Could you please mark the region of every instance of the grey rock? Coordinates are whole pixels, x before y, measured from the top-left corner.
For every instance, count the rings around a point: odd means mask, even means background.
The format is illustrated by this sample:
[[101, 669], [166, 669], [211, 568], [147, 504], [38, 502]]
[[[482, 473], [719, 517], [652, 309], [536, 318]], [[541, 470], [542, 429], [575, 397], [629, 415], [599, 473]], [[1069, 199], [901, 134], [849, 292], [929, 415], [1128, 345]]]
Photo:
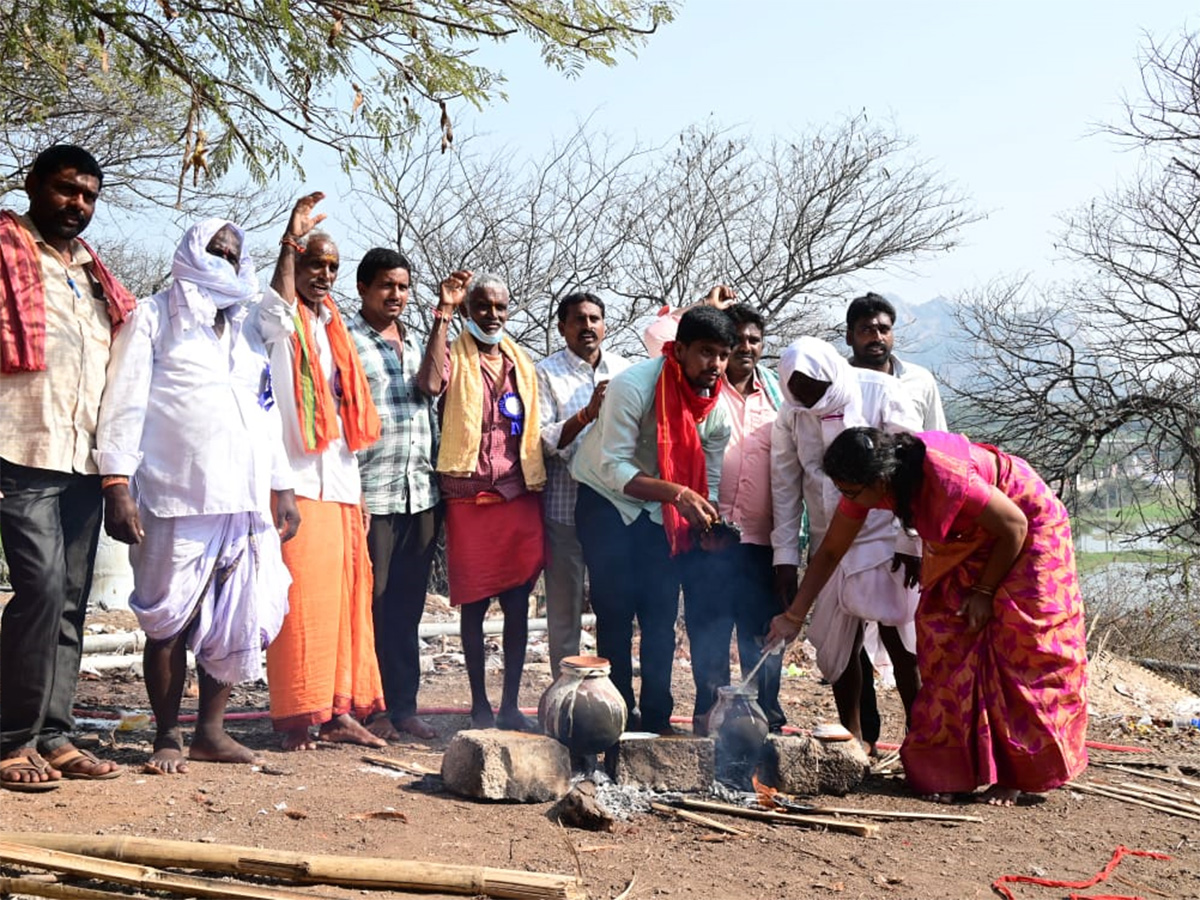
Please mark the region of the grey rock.
[[545, 802], [562, 798], [570, 788], [571, 765], [568, 750], [555, 740], [544, 736], [512, 731], [488, 729], [460, 731], [452, 740], [443, 755], [441, 774], [447, 788], [460, 795], [477, 799], [528, 802]]
[[857, 740], [825, 742], [807, 736], [791, 735], [769, 735], [760, 774], [763, 782], [785, 793], [800, 795], [830, 794], [843, 795], [857, 788], [863, 780], [869, 766], [869, 759]]
[[615, 781], [621, 785], [634, 785], [655, 791], [698, 792], [708, 791], [713, 781], [715, 770], [714, 742], [708, 738], [677, 735], [648, 738], [622, 738], [617, 747], [618, 758], [615, 769]]

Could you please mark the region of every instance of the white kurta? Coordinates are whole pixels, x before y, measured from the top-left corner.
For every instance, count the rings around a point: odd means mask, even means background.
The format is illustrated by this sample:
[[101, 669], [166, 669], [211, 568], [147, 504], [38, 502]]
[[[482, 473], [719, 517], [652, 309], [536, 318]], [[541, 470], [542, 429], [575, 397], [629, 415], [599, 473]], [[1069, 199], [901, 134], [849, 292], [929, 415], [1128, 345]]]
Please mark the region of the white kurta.
[[[786, 404], [777, 418], [772, 436], [772, 496], [775, 509], [775, 526], [772, 537], [776, 565], [798, 565], [800, 561], [794, 538], [804, 509], [809, 510], [810, 548], [820, 546], [841, 496], [823, 470], [823, 456], [830, 443], [847, 427], [872, 426], [890, 433], [920, 431], [921, 422], [912, 403], [899, 381], [888, 375], [847, 367], [855, 383], [846, 404], [838, 409], [826, 409], [819, 415], [794, 403]], [[891, 511], [873, 510], [832, 578], [816, 601], [808, 636], [818, 651], [818, 665], [826, 679], [836, 680], [846, 668], [860, 623], [865, 620], [898, 627], [907, 649], [916, 649], [913, 621], [918, 592], [903, 586], [903, 572], [890, 572], [895, 553], [920, 556], [920, 540], [906, 535]]]

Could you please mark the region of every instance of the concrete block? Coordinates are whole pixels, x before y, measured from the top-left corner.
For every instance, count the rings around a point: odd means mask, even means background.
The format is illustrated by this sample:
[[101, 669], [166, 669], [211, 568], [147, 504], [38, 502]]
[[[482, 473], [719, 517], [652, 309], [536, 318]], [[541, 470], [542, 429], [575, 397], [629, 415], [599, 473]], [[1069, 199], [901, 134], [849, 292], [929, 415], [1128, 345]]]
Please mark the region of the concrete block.
[[860, 743], [854, 740], [831, 742], [820, 741], [808, 736], [771, 734], [768, 738], [760, 775], [763, 782], [785, 793], [799, 795], [833, 794], [842, 795], [856, 789], [863, 780], [869, 766], [869, 760]]
[[568, 750], [556, 740], [543, 736], [503, 730], [463, 730], [456, 734], [443, 754], [441, 774], [447, 789], [464, 796], [484, 800], [503, 800], [523, 802], [546, 802], [562, 798], [570, 788], [571, 766]]
[[714, 742], [708, 738], [683, 735], [652, 737], [624, 738], [618, 743], [615, 781], [622, 785], [634, 785], [656, 791], [705, 792], [711, 789], [715, 770]]

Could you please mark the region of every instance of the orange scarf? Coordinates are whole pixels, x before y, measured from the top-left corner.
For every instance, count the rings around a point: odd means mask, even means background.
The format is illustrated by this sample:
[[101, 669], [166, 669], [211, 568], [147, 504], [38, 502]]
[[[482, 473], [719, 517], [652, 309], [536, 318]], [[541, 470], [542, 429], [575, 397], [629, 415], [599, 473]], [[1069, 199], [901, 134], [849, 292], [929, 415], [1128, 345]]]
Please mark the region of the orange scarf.
[[[322, 369], [312, 327], [313, 314], [307, 310], [303, 302], [297, 301], [294, 317], [293, 352], [293, 380], [301, 433], [306, 453], [322, 453], [339, 434], [337, 418], [338, 405]], [[360, 360], [338, 310], [330, 297], [326, 296], [322, 303], [332, 316], [325, 329], [331, 346], [341, 396], [341, 419], [347, 445], [352, 452], [360, 450], [379, 440], [381, 425]]]
[[[45, 371], [45, 355], [45, 290], [42, 281], [38, 247], [31, 234], [13, 212], [0, 210], [0, 372], [6, 373]], [[81, 239], [77, 239], [93, 259], [92, 274], [102, 289], [114, 334], [136, 306], [136, 299], [102, 263], [96, 253]]]
[[[720, 379], [709, 397], [700, 397], [687, 380], [673, 353], [675, 341], [663, 344], [664, 364], [655, 388], [655, 407], [657, 427], [659, 475], [661, 479], [689, 488], [708, 498], [706, 462], [697, 427], [715, 406], [721, 389]], [[692, 545], [690, 526], [671, 503], [662, 503], [663, 523], [673, 556], [688, 551]]]

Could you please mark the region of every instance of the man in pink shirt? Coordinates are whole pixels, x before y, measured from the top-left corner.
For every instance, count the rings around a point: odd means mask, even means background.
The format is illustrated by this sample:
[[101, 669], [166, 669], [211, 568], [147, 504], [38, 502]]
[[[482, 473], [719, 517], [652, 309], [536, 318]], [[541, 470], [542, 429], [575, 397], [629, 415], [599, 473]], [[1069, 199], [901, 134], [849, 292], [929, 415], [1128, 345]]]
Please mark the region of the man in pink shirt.
[[[693, 716], [693, 730], [698, 734], [707, 734], [707, 716], [716, 700], [717, 688], [730, 683], [730, 642], [735, 624], [742, 672], [749, 672], [763, 651], [761, 639], [780, 607], [773, 585], [771, 534], [773, 522], [770, 480], [771, 431], [781, 399], [777, 376], [770, 368], [759, 365], [764, 347], [765, 318], [747, 304], [735, 304], [733, 290], [719, 284], [699, 303], [724, 309], [737, 330], [739, 340], [730, 357], [725, 375], [727, 386], [721, 393], [732, 429], [721, 471], [718, 504], [722, 519], [741, 528], [740, 543], [717, 552], [694, 552], [684, 575], [685, 617], [697, 696]], [[782, 655], [772, 656], [757, 674], [758, 698], [772, 730], [778, 732], [786, 721], [779, 700]], [[648, 349], [672, 338], [677, 315], [665, 310], [643, 336]]]

